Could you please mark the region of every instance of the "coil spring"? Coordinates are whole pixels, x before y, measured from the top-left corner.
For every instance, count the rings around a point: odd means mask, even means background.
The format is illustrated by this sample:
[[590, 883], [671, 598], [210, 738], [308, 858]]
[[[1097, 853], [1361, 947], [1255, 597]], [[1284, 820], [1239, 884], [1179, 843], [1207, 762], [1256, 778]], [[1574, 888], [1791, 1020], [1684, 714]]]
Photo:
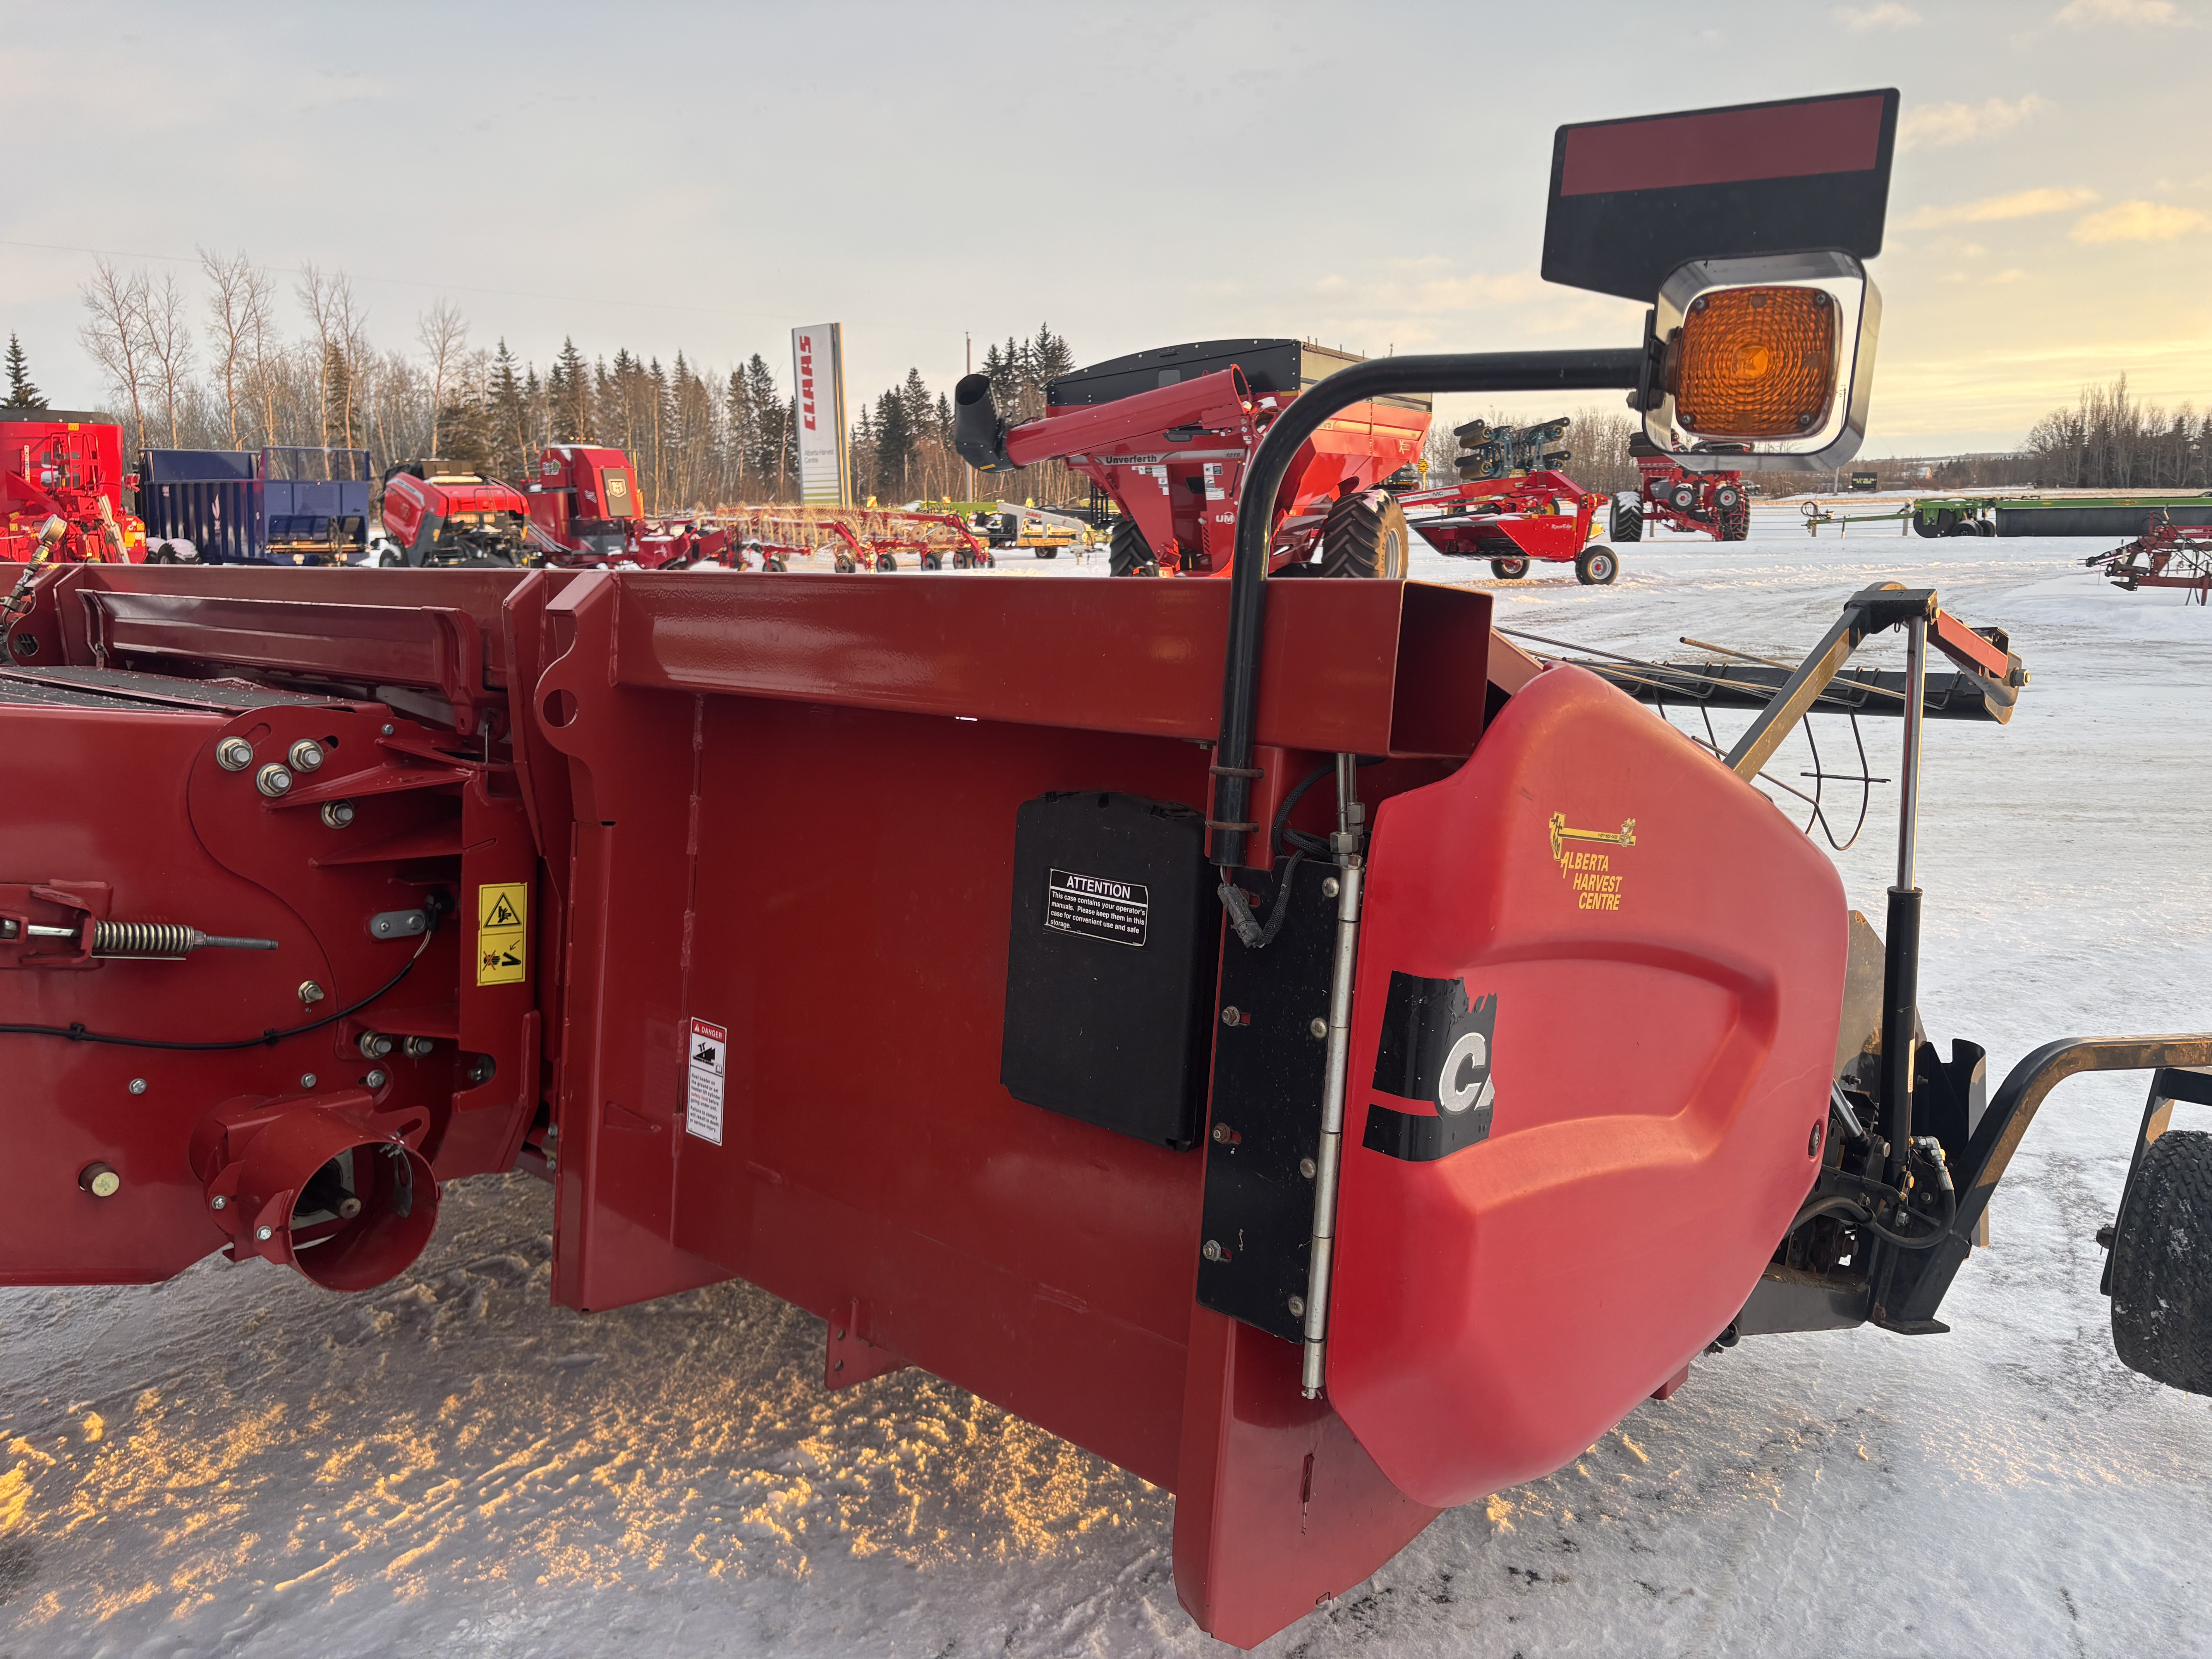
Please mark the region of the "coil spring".
[[184, 925], [128, 921], [119, 922], [101, 921], [94, 924], [93, 950], [97, 954], [179, 957], [188, 955], [192, 946], [192, 928]]

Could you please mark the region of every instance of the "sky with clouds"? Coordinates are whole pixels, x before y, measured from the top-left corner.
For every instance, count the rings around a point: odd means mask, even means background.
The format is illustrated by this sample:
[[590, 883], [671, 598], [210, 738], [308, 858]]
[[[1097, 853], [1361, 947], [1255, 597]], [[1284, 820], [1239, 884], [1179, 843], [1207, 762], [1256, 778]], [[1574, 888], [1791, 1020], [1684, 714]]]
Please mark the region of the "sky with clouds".
[[1634, 343], [1638, 307], [1543, 284], [1536, 272], [1553, 128], [1564, 122], [1893, 84], [1904, 96], [1887, 249], [1873, 268], [1887, 301], [1868, 455], [2002, 448], [2086, 381], [2123, 374], [2146, 397], [2212, 404], [2212, 146], [2203, 119], [2212, 0], [1884, 0], [1866, 3], [1304, 3], [814, 5], [386, 3], [369, 6], [4, 2], [0, 35], [15, 165], [0, 214], [0, 329], [21, 332], [36, 376], [57, 404], [93, 402], [102, 389], [78, 342], [79, 291], [97, 252], [198, 285], [196, 249], [245, 250], [289, 284], [308, 262], [350, 274], [380, 346], [411, 349], [417, 315], [441, 296], [542, 366], [569, 334], [588, 356], [630, 350], [724, 367], [758, 350], [788, 380], [791, 325], [841, 319], [856, 398], [918, 367], [934, 386], [957, 376], [966, 348], [1051, 323], [1085, 362], [1188, 338], [1292, 334], [1367, 352]]

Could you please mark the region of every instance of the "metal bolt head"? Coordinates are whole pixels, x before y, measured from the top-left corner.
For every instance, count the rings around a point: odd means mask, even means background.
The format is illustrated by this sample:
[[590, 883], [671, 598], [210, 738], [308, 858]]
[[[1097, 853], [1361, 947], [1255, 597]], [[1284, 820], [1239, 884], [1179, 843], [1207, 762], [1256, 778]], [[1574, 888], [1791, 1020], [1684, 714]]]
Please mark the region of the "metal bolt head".
[[273, 1228], [268, 1225], [261, 1225], [256, 1231], [256, 1237], [258, 1241], [268, 1242], [273, 1237]]
[[127, 1085], [129, 1093], [134, 1096], [142, 1096], [148, 1091], [148, 1081], [143, 1078], [133, 1078]]
[[1335, 876], [1324, 878], [1320, 890], [1324, 897], [1333, 899], [1338, 896], [1341, 890], [1341, 884]]
[[1823, 1135], [1823, 1126], [1816, 1122], [1812, 1127], [1808, 1139], [1808, 1156], [1817, 1156], [1821, 1146]]
[[1218, 1123], [1213, 1126], [1211, 1133], [1212, 1139], [1218, 1144], [1228, 1144], [1231, 1139], [1233, 1132], [1231, 1127], [1225, 1123]]
[[317, 1085], [317, 1076], [312, 1073], [301, 1073], [300, 1080], [300, 1086], [304, 1089], [313, 1089]]
[[383, 1088], [387, 1081], [387, 1075], [382, 1069], [372, 1069], [363, 1079], [364, 1085], [372, 1089]]
[[312, 738], [301, 738], [292, 744], [287, 752], [288, 762], [295, 773], [310, 773], [319, 769], [324, 763], [325, 754], [320, 744]]
[[271, 763], [262, 767], [255, 775], [256, 788], [265, 796], [273, 799], [285, 795], [293, 786], [294, 777], [289, 769], [281, 764]]
[[1287, 1306], [1288, 1310], [1292, 1316], [1302, 1318], [1305, 1312], [1305, 1302], [1302, 1296], [1293, 1295], [1288, 1298]]
[[355, 821], [356, 811], [354, 803], [349, 800], [337, 800], [325, 803], [320, 809], [320, 817], [326, 826], [335, 829], [347, 828]]
[[1224, 1025], [1234, 1027], [1243, 1023], [1243, 1017], [1238, 1009], [1232, 1005], [1222, 1009], [1221, 1018]]
[[217, 1194], [210, 1199], [210, 1207], [218, 1211], [225, 1209], [228, 1204], [228, 1200], [224, 1195]]
[[86, 1166], [80, 1173], [79, 1183], [82, 1189], [98, 1199], [110, 1198], [118, 1191], [122, 1183], [118, 1173], [105, 1164], [95, 1162]]
[[1298, 1166], [1299, 1172], [1302, 1177], [1310, 1180], [1315, 1178], [1317, 1173], [1317, 1164], [1312, 1158], [1306, 1158], [1300, 1160]]
[[1311, 1036], [1316, 1039], [1326, 1039], [1328, 1032], [1328, 1026], [1326, 1018], [1322, 1017], [1316, 1017], [1310, 1023], [1309, 1029]]
[[361, 1034], [357, 1041], [357, 1046], [363, 1057], [374, 1060], [387, 1056], [392, 1050], [394, 1044], [392, 1037], [378, 1032], [367, 1031]]
[[1218, 1262], [1224, 1259], [1224, 1253], [1218, 1241], [1208, 1239], [1202, 1245], [1201, 1255], [1206, 1261], [1212, 1262]]
[[402, 1047], [404, 1054], [410, 1058], [420, 1059], [428, 1055], [434, 1050], [434, 1040], [422, 1036], [410, 1036], [404, 1039]]
[[392, 724], [387, 723], [380, 726], [381, 734], [387, 737], [394, 735], [396, 728]]
[[224, 769], [234, 772], [242, 770], [252, 763], [253, 757], [252, 746], [246, 739], [235, 736], [223, 739], [217, 744], [215, 753], [217, 764]]
[[310, 1006], [325, 999], [325, 993], [317, 981], [308, 980], [301, 981], [296, 993], [303, 1006]]

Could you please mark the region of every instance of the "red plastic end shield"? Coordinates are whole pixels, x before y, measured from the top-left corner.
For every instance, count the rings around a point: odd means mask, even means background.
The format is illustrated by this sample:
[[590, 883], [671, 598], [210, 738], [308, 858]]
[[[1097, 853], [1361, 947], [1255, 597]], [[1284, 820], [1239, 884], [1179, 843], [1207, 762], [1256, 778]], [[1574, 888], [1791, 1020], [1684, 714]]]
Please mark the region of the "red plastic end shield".
[[1629, 699], [1584, 671], [1555, 665], [1512, 697], [1468, 764], [1446, 781], [1388, 799], [1379, 810], [1361, 940], [1328, 1355], [1330, 1401], [1389, 1479], [1420, 1504], [1451, 1506], [1559, 1468], [1685, 1366], [1738, 1312], [1816, 1172], [1847, 958], [1847, 909], [1835, 869], [1769, 801]]

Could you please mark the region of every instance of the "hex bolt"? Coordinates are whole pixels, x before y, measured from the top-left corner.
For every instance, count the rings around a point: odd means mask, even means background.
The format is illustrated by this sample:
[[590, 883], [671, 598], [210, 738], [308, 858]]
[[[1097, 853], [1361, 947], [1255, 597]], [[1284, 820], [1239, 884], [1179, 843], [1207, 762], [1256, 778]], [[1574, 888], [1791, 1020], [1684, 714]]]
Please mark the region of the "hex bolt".
[[261, 1225], [256, 1231], [256, 1238], [261, 1242], [269, 1242], [273, 1237], [273, 1228], [268, 1225]]
[[402, 1042], [402, 1052], [408, 1057], [413, 1059], [423, 1058], [434, 1052], [435, 1046], [434, 1040], [423, 1036], [408, 1036]]
[[148, 1082], [144, 1078], [134, 1078], [128, 1083], [128, 1091], [134, 1096], [141, 1096], [147, 1092]]
[[312, 1073], [301, 1073], [300, 1080], [300, 1086], [304, 1089], [313, 1089], [317, 1085], [317, 1076]]
[[1231, 1006], [1223, 1008], [1221, 1018], [1225, 1026], [1237, 1027], [1243, 1022], [1244, 1017], [1236, 1006]]
[[1332, 899], [1336, 898], [1340, 891], [1340, 883], [1335, 876], [1324, 878], [1321, 886], [1321, 891], [1323, 897]]
[[318, 982], [312, 980], [302, 981], [298, 988], [297, 995], [303, 1006], [310, 1006], [325, 999], [325, 993]]
[[122, 1183], [119, 1175], [110, 1166], [103, 1163], [95, 1162], [87, 1165], [80, 1173], [78, 1183], [82, 1190], [98, 1199], [110, 1198], [118, 1191]]
[[325, 825], [334, 829], [343, 829], [348, 827], [356, 820], [356, 810], [352, 800], [341, 799], [325, 803], [320, 809], [320, 817]]
[[1218, 1262], [1224, 1260], [1224, 1253], [1220, 1244], [1216, 1241], [1209, 1239], [1204, 1243], [1201, 1251], [1202, 1258], [1210, 1262]]
[[382, 1069], [372, 1069], [363, 1079], [364, 1085], [372, 1090], [382, 1088], [387, 1081], [387, 1075]]
[[1328, 1030], [1328, 1023], [1325, 1018], [1317, 1016], [1310, 1021], [1309, 1028], [1310, 1035], [1316, 1039], [1326, 1039]]
[[1300, 1160], [1298, 1166], [1298, 1171], [1302, 1177], [1310, 1180], [1314, 1179], [1317, 1172], [1317, 1166], [1314, 1158], [1307, 1158]]
[[396, 728], [392, 724], [386, 723], [381, 726], [380, 730], [382, 735], [388, 737], [394, 735]]
[[216, 745], [215, 755], [218, 765], [225, 770], [235, 772], [242, 770], [251, 764], [253, 757], [252, 744], [243, 738], [234, 736], [222, 740]]
[[284, 766], [273, 763], [262, 767], [255, 775], [256, 787], [263, 795], [272, 799], [281, 797], [289, 791], [294, 781], [292, 773]]
[[303, 738], [292, 744], [286, 753], [291, 769], [296, 773], [309, 773], [319, 769], [326, 757], [321, 744], [313, 739]]
[[211, 1209], [218, 1211], [227, 1208], [228, 1200], [224, 1195], [217, 1194], [211, 1197], [210, 1201]]
[[1303, 1318], [1305, 1311], [1305, 1304], [1304, 1297], [1293, 1295], [1287, 1299], [1287, 1310], [1293, 1317]]
[[363, 1057], [374, 1060], [382, 1058], [391, 1054], [394, 1046], [393, 1041], [390, 1036], [374, 1031], [363, 1031], [357, 1039], [357, 1046]]
[[1234, 1133], [1231, 1126], [1224, 1122], [1214, 1124], [1211, 1133], [1212, 1140], [1218, 1144], [1229, 1144], [1232, 1139]]

